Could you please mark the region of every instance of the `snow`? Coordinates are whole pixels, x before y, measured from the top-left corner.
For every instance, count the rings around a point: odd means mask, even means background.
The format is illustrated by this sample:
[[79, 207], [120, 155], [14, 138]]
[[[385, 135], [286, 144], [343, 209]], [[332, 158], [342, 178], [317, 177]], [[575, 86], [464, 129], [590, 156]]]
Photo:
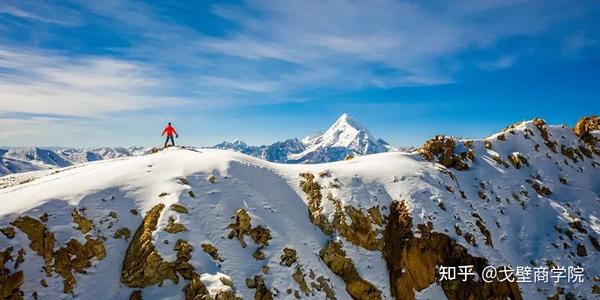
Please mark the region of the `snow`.
[[[263, 276], [268, 287], [279, 289], [281, 298], [294, 297], [285, 293], [288, 288], [300, 289], [291, 277], [295, 269], [278, 264], [283, 247], [297, 249], [299, 262], [306, 275], [311, 268], [315, 274], [329, 279], [338, 299], [349, 299], [344, 283], [321, 262], [317, 254], [329, 238], [308, 220], [306, 197], [299, 187], [301, 172], [320, 173], [327, 170], [331, 175], [315, 178], [323, 188], [323, 195], [330, 193], [343, 204], [365, 209], [378, 205], [386, 216], [392, 200], [406, 200], [411, 212], [415, 232], [418, 224], [432, 222], [433, 230], [448, 235], [468, 250], [471, 255], [485, 257], [494, 265], [529, 266], [531, 261], [543, 266], [548, 259], [561, 266], [583, 265], [586, 271], [586, 281], [579, 285], [561, 284], [566, 290], [590, 299], [592, 278], [600, 273], [598, 254], [587, 236], [574, 230], [575, 242], [555, 232], [555, 227], [568, 228], [567, 222], [582, 219], [590, 236], [600, 237], [600, 170], [592, 165], [592, 159], [586, 158], [573, 162], [562, 154], [550, 152], [532, 122], [526, 122], [514, 128], [515, 134], [505, 133], [506, 141], [497, 141], [495, 135], [486, 139], [493, 143], [493, 150], [485, 149], [484, 140], [474, 140], [471, 149], [477, 154], [467, 171], [452, 171], [456, 180], [446, 174], [444, 166], [425, 161], [416, 153], [389, 152], [358, 157], [351, 160], [319, 164], [277, 164], [232, 151], [209, 149], [168, 149], [155, 154], [98, 161], [59, 169], [12, 176], [0, 191], [0, 227], [6, 226], [19, 215], [39, 216], [46, 211], [50, 214], [49, 228], [57, 237], [57, 247], [70, 238], [84, 239], [73, 227], [70, 212], [77, 207], [86, 207], [85, 215], [98, 226], [99, 233], [106, 237], [107, 257], [102, 261], [95, 261], [86, 274], [78, 274], [75, 294], [78, 299], [127, 299], [131, 291], [120, 283], [120, 265], [129, 241], [111, 238], [117, 228], [126, 227], [134, 232], [146, 212], [159, 203], [184, 205], [191, 213], [181, 214], [165, 209], [158, 222], [162, 229], [171, 215], [189, 230], [173, 235], [157, 229], [154, 234], [154, 243], [162, 257], [169, 261], [175, 258], [173, 247], [177, 239], [184, 239], [194, 247], [190, 262], [213, 292], [225, 288], [217, 278], [226, 276], [233, 281], [236, 293], [245, 299], [253, 298], [254, 290], [245, 287], [244, 280], [260, 273], [265, 264], [271, 271]], [[27, 237], [18, 230], [15, 239], [0, 239], [0, 250], [10, 246], [26, 249], [24, 292], [27, 296], [36, 290], [42, 298], [55, 299], [65, 298], [60, 277], [46, 278], [38, 271], [42, 260], [29, 249]], [[240, 207], [246, 209], [251, 217], [253, 226], [260, 225], [271, 229], [272, 239], [264, 250], [266, 260], [258, 261], [251, 257], [257, 246], [247, 237], [247, 248], [241, 248], [238, 241], [226, 238], [231, 218]], [[360, 275], [380, 289], [385, 299], [391, 298], [385, 263], [378, 252], [368, 251], [341, 239], [348, 256], [353, 260]], [[180, 299], [185, 281], [176, 285], [166, 281], [162, 287], [144, 288], [144, 299]], [[554, 293], [554, 283], [533, 283], [520, 286], [525, 299], [544, 298]], [[568, 128], [550, 127], [551, 138], [566, 146], [580, 146], [580, 142]], [[494, 154], [508, 162], [508, 155], [517, 152], [526, 156], [530, 164], [519, 169], [499, 165], [491, 158]], [[320, 142], [337, 144], [349, 140], [351, 131], [337, 130], [325, 132]], [[441, 299], [443, 292], [436, 283], [418, 293], [418, 299]], [[200, 244], [207, 241], [216, 246], [225, 261], [218, 263], [202, 251]], [[491, 233], [493, 247], [488, 246], [476, 225], [473, 213], [479, 215]], [[539, 196], [526, 180], [537, 180], [552, 190], [552, 195]], [[470, 245], [454, 229], [455, 225], [475, 235], [477, 247]], [[574, 254], [576, 242], [586, 246], [588, 256], [581, 257]], [[323, 201], [323, 213], [332, 219], [334, 210], [329, 201]], [[119, 216], [116, 220], [100, 223], [112, 210]], [[346, 117], [337, 129], [354, 124]], [[44, 289], [38, 287], [43, 277], [51, 287]], [[525, 128], [536, 132], [536, 136], [524, 137]], [[323, 293], [316, 292], [307, 298], [323, 299]], [[568, 177], [568, 184], [559, 183], [559, 177]], [[185, 177], [190, 184], [178, 183], [180, 177]], [[130, 214], [131, 208], [140, 211], [138, 216]], [[480, 190], [487, 196], [486, 200], [478, 197]], [[211, 175], [216, 178], [213, 184], [206, 179]], [[466, 200], [460, 196], [459, 190], [465, 191]], [[340, 188], [329, 185], [336, 180]], [[188, 196], [190, 190], [196, 194], [195, 198]], [[89, 291], [104, 291], [92, 295]], [[533, 149], [539, 143], [539, 152]]]

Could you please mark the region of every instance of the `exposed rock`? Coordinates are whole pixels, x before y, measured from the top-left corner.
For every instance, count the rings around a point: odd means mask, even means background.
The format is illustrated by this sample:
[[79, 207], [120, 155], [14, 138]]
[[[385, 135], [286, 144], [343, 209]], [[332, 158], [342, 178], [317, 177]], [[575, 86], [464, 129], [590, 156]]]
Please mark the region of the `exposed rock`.
[[589, 116], [580, 118], [573, 129], [574, 133], [583, 141], [588, 144], [593, 145], [597, 142], [595, 137], [590, 133], [595, 130], [600, 130], [600, 116], [593, 116]]
[[72, 239], [67, 242], [66, 246], [59, 248], [54, 254], [54, 258], [53, 270], [63, 278], [63, 292], [72, 294], [76, 283], [76, 279], [73, 272], [81, 273], [85, 273], [87, 268], [91, 267], [91, 259], [95, 258], [101, 261], [106, 255], [104, 245], [102, 239], [93, 239], [88, 237], [86, 243], [82, 245], [78, 240]]
[[370, 215], [361, 209], [359, 210], [349, 205], [345, 207], [345, 212], [352, 222], [348, 225], [346, 222], [346, 216], [342, 213], [339, 203], [336, 206], [336, 212], [334, 216], [334, 220], [333, 225], [336, 230], [350, 242], [354, 244], [362, 247], [368, 250], [377, 250], [381, 249], [383, 245], [381, 240], [377, 239], [377, 233], [371, 226], [371, 222]]
[[125, 286], [133, 288], [142, 288], [149, 285], [161, 284], [165, 279], [170, 279], [175, 283], [179, 282], [171, 263], [164, 261], [157, 251], [152, 242], [152, 234], [156, 229], [159, 217], [161, 212], [164, 208], [164, 204], [161, 203], [152, 208], [147, 214], [134, 235], [125, 254], [121, 276], [121, 281]]
[[371, 219], [372, 223], [378, 225], [383, 225], [383, 219], [380, 212], [379, 206], [373, 206], [367, 210]]
[[523, 165], [529, 166], [529, 163], [526, 157], [520, 153], [516, 152], [515, 152], [508, 156], [508, 157], [511, 163], [516, 169], [520, 169], [522, 166]]
[[246, 284], [248, 288], [255, 289], [255, 293], [254, 298], [256, 300], [272, 300], [273, 298], [273, 294], [269, 290], [266, 285], [262, 276], [260, 275], [254, 275], [254, 278], [247, 278], [246, 280]]
[[237, 209], [235, 217], [235, 222], [230, 224], [227, 228], [232, 228], [227, 237], [231, 239], [235, 237], [239, 240], [241, 246], [245, 248], [246, 247], [246, 243], [244, 239], [244, 235], [249, 235], [255, 243], [261, 246], [268, 246], [268, 242], [271, 238], [270, 230], [266, 228], [259, 225], [251, 229], [251, 219], [247, 212], [243, 209]]
[[188, 182], [187, 178], [183, 177], [179, 177], [181, 178], [178, 178], [178, 183], [182, 184], [183, 185], [189, 185], [189, 180]]
[[195, 275], [187, 284], [184, 288], [184, 299], [187, 300], [198, 300], [205, 299], [205, 297], [209, 295], [209, 293], [206, 287], [201, 281], [198, 275]]
[[544, 120], [539, 118], [534, 118], [533, 123], [537, 128], [540, 132], [541, 136], [545, 142], [545, 144], [551, 151], [556, 153], [556, 143], [550, 139], [547, 126]]
[[13, 248], [8, 246], [6, 249], [0, 252], [0, 295], [2, 299], [23, 299], [23, 292], [21, 291], [21, 287], [24, 282], [24, 275], [23, 271], [18, 271], [11, 273], [9, 269], [4, 266], [9, 261], [13, 259], [11, 255]]
[[75, 228], [84, 234], [88, 233], [94, 226], [91, 220], [88, 219], [83, 216], [79, 213], [77, 209], [73, 209], [72, 214], [73, 222], [77, 224]]
[[159, 197], [164, 197], [168, 195], [169, 194], [165, 192], [161, 192], [158, 196]]
[[206, 253], [210, 255], [213, 259], [218, 261], [223, 262], [223, 259], [219, 256], [218, 251], [218, 249], [213, 245], [209, 243], [203, 243], [202, 245], [201, 243], [202, 250]]
[[142, 295], [142, 290], [134, 290], [130, 295], [129, 300], [143, 300]]
[[321, 215], [322, 208], [321, 204], [322, 198], [321, 187], [317, 181], [315, 180], [315, 176], [311, 173], [300, 173], [301, 180], [300, 181], [300, 187], [303, 192], [307, 195], [309, 218], [311, 222], [321, 229], [324, 233], [329, 235], [333, 233], [333, 229], [331, 224], [330, 224], [325, 216]]
[[114, 219], [118, 219], [118, 216], [116, 212], [115, 211], [111, 211], [110, 213], [109, 211], [108, 217], [110, 217]]
[[593, 246], [596, 250], [600, 252], [600, 242], [594, 237], [590, 235], [589, 234], [589, 238]]
[[576, 250], [578, 256], [587, 256], [587, 251], [584, 245], [582, 244], [578, 244]]
[[311, 287], [316, 290], [318, 291], [322, 291], [325, 293], [326, 299], [331, 300], [336, 300], [335, 293], [330, 284], [329, 280], [324, 278], [323, 276], [319, 276], [316, 280], [316, 282], [311, 282]]
[[[432, 232], [428, 226], [419, 225], [420, 237], [416, 238], [412, 232], [412, 219], [404, 201], [393, 201], [387, 225], [384, 233], [385, 245], [383, 251], [383, 255], [388, 267], [392, 292], [392, 296], [398, 299], [415, 299], [415, 291], [419, 291], [427, 287], [436, 280], [436, 266], [442, 265], [447, 266], [474, 265], [474, 271], [479, 274], [487, 264], [487, 259], [475, 257], [468, 254], [465, 248], [461, 246], [444, 234]], [[455, 280], [441, 282], [445, 294], [450, 300], [459, 299], [522, 299], [517, 283], [499, 282], [495, 281], [490, 283], [478, 282], [472, 280], [464, 281]]]
[[210, 175], [207, 179], [211, 184], [214, 184], [216, 180], [216, 177], [214, 175]]
[[319, 253], [319, 255], [323, 261], [332, 272], [340, 277], [346, 284], [346, 290], [353, 299], [381, 299], [381, 292], [372, 284], [360, 277], [351, 259], [347, 258], [345, 252], [342, 248], [341, 243], [332, 241], [328, 241], [326, 245]]
[[2, 232], [6, 237], [10, 239], [14, 238], [15, 234], [15, 231], [13, 227], [7, 226], [9, 227], [0, 228], [0, 232]]
[[577, 219], [572, 222], [569, 223], [569, 226], [575, 229], [581, 233], [587, 233], [587, 231], [583, 226], [583, 224], [581, 220]]
[[188, 212], [187, 208], [182, 205], [175, 203], [170, 206], [170, 210], [180, 213], [188, 214]]
[[542, 185], [538, 180], [534, 180], [530, 182], [532, 187], [540, 196], [548, 196], [552, 194], [552, 192], [549, 187]]
[[283, 253], [280, 257], [281, 260], [280, 263], [281, 264], [289, 267], [290, 266], [297, 261], [297, 254], [296, 250], [291, 248], [286, 247], [283, 249]]
[[51, 274], [51, 268], [53, 257], [53, 252], [55, 241], [54, 234], [48, 231], [45, 225], [38, 220], [28, 216], [20, 216], [14, 221], [10, 223], [26, 234], [30, 241], [29, 246], [36, 254], [44, 259], [44, 271], [49, 277]]
[[305, 293], [307, 295], [309, 295], [310, 289], [307, 284], [305, 280], [305, 276], [300, 266], [297, 266], [295, 271], [292, 276], [294, 280], [299, 286], [301, 291]]
[[468, 169], [468, 165], [462, 160], [470, 157], [471, 159], [475, 156], [470, 149], [467, 152], [456, 154], [455, 149], [456, 143], [454, 139], [446, 136], [439, 135], [428, 141], [417, 151], [427, 160], [437, 162], [448, 168], [453, 168], [457, 170], [464, 170]]
[[128, 228], [124, 227], [119, 229], [114, 233], [113, 238], [118, 239], [122, 238], [126, 239], [126, 240], [130, 238], [130, 231]]
[[193, 198], [195, 198], [195, 196], [194, 192], [190, 190], [191, 191], [188, 191], [189, 196]]
[[263, 251], [262, 253], [263, 246], [261, 246], [257, 248], [253, 254], [253, 257], [257, 260], [263, 260], [265, 259], [265, 255]]
[[164, 230], [169, 233], [174, 234], [185, 231], [187, 231], [187, 229], [184, 225], [180, 223], [176, 223], [174, 218], [170, 216], [167, 224]]
[[17, 256], [15, 260], [14, 269], [18, 269], [19, 265], [25, 261], [24, 256], [25, 258], [26, 252], [23, 248], [20, 248], [17, 254]]
[[134, 215], [138, 215], [138, 211], [135, 209], [130, 209], [130, 213]]

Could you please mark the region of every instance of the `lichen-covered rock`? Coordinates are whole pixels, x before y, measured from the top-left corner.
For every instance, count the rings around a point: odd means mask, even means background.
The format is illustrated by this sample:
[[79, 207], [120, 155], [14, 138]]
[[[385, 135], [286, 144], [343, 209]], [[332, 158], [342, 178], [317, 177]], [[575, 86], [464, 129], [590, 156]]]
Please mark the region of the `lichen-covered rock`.
[[180, 223], [176, 223], [174, 218], [170, 216], [167, 224], [164, 230], [169, 233], [174, 234], [185, 231], [187, 231], [187, 229], [184, 225]]
[[448, 168], [453, 168], [457, 170], [464, 170], [468, 169], [468, 165], [463, 160], [469, 157], [474, 157], [474, 153], [468, 154], [471, 150], [466, 152], [457, 154], [455, 153], [456, 141], [450, 137], [439, 135], [428, 141], [418, 149], [419, 154], [429, 161], [435, 161]]
[[54, 233], [49, 232], [44, 224], [38, 220], [28, 216], [20, 216], [14, 221], [10, 223], [26, 234], [30, 241], [29, 246], [36, 254], [44, 259], [44, 271], [49, 277], [51, 274], [51, 267], [53, 259], [53, 252], [55, 241]]
[[175, 283], [179, 282], [177, 276], [171, 264], [162, 259], [152, 242], [152, 233], [156, 230], [159, 217], [161, 212], [164, 208], [164, 204], [161, 203], [152, 208], [147, 214], [134, 235], [125, 254], [123, 262], [121, 277], [121, 281], [125, 286], [133, 288], [142, 288], [146, 286], [158, 284], [162, 283], [165, 279], [170, 279]]
[[366, 300], [377, 299], [381, 299], [381, 292], [371, 283], [361, 278], [356, 269], [352, 260], [346, 257], [346, 254], [339, 242], [329, 241], [323, 249], [319, 253], [319, 255], [328, 268], [335, 274], [339, 276], [346, 284], [346, 290], [353, 299], [362, 299]]
[[289, 267], [290, 266], [297, 261], [297, 254], [296, 250], [291, 248], [286, 247], [283, 249], [283, 253], [280, 257], [281, 260], [280, 263], [281, 264]]
[[581, 140], [590, 145], [595, 145], [597, 139], [590, 133], [596, 130], [600, 130], [600, 116], [593, 115], [595, 116], [588, 116], [580, 118], [573, 129], [574, 132]]
[[[442, 265], [447, 266], [474, 265], [474, 271], [479, 274], [487, 264], [487, 259], [472, 256], [468, 254], [466, 249], [444, 234], [431, 231], [430, 226], [418, 225], [420, 237], [415, 237], [412, 232], [412, 219], [404, 201], [394, 201], [390, 208], [390, 213], [384, 234], [385, 244], [383, 253], [389, 272], [392, 296], [398, 299], [415, 299], [415, 291], [419, 291], [431, 285], [436, 279], [436, 266]], [[470, 280], [464, 282], [458, 281], [442, 281], [441, 286], [447, 298], [451, 300], [460, 299], [522, 299], [517, 283], [501, 282], [495, 281], [487, 283]]]
[[4, 266], [8, 261], [12, 260], [12, 247], [7, 247], [6, 249], [0, 252], [0, 295], [1, 299], [23, 299], [23, 292], [21, 291], [21, 287], [24, 282], [24, 274], [22, 270], [11, 273], [9, 269]]
[[9, 227], [0, 228], [0, 232], [2, 232], [6, 237], [10, 239], [14, 238], [15, 234], [15, 232], [14, 228], [9, 226]]
[[73, 222], [77, 224], [78, 225], [74, 228], [85, 234], [86, 234], [90, 231], [91, 231], [94, 226], [91, 220], [88, 219], [81, 215], [77, 209], [73, 209], [72, 214]]
[[208, 254], [215, 260], [222, 262], [224, 261], [219, 255], [218, 250], [215, 246], [209, 243], [202, 243], [201, 246], [203, 251]]
[[119, 229], [114, 233], [113, 238], [118, 239], [122, 239], [120, 238], [126, 239], [126, 240], [130, 238], [130, 231], [128, 228], [124, 227]]
[[182, 205], [175, 203], [170, 206], [170, 210], [180, 213], [188, 214], [188, 212], [187, 208]]

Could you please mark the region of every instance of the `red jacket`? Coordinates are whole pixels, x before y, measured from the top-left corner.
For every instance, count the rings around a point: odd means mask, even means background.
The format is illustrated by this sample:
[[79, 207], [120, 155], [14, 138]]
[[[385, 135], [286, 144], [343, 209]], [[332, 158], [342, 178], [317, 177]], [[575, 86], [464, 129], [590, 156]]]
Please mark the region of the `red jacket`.
[[162, 135], [163, 136], [164, 136], [166, 132], [167, 136], [173, 136], [173, 134], [178, 135], [178, 134], [175, 130], [171, 125], [167, 125], [164, 129]]

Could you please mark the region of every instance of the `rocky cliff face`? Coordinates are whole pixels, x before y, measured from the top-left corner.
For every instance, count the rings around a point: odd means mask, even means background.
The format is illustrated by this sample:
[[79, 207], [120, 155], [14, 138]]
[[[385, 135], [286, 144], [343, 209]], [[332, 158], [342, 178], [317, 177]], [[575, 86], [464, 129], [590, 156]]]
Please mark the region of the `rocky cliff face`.
[[[38, 174], [17, 185], [0, 190], [0, 290], [3, 298], [52, 299], [237, 299], [446, 299], [591, 299], [600, 293], [599, 241], [600, 157], [596, 135], [598, 118], [584, 118], [573, 128], [549, 125], [539, 119], [511, 125], [499, 133], [480, 140], [462, 140], [444, 136], [435, 137], [413, 153], [383, 153], [330, 164], [300, 165], [271, 163], [226, 150], [167, 149], [154, 154], [76, 168], [60, 169], [52, 175]], [[486, 266], [584, 267], [583, 282], [575, 284], [564, 281], [528, 283], [478, 279]], [[455, 266], [470, 265], [478, 275], [463, 281], [441, 280], [440, 266]]]

